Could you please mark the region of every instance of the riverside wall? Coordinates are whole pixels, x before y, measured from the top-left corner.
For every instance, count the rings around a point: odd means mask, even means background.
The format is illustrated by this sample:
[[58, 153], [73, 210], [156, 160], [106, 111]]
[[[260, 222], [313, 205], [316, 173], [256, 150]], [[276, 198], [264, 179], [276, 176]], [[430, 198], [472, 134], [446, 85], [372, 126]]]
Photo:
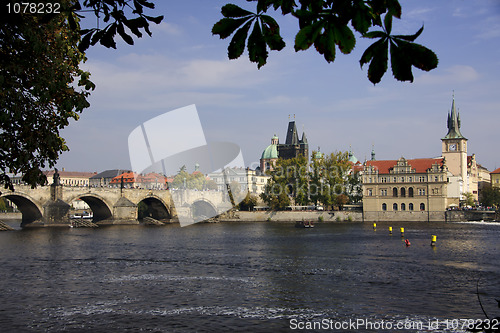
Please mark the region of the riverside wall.
[[304, 220], [331, 222], [349, 221], [356, 222], [362, 222], [363, 220], [362, 212], [338, 211], [261, 211], [254, 211], [250, 212], [244, 211], [240, 211], [231, 213], [231, 216], [221, 216], [220, 221], [239, 221], [243, 222], [260, 221], [294, 222]]

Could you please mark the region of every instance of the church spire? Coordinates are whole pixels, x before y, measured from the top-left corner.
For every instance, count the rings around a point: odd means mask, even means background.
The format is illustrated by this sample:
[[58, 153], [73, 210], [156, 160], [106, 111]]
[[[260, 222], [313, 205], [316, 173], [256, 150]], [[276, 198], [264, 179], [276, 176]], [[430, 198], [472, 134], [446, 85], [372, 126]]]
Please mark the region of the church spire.
[[465, 139], [461, 133], [460, 130], [461, 123], [459, 114], [456, 110], [454, 96], [453, 97], [451, 110], [448, 114], [447, 123], [448, 132], [444, 138], [445, 139]]

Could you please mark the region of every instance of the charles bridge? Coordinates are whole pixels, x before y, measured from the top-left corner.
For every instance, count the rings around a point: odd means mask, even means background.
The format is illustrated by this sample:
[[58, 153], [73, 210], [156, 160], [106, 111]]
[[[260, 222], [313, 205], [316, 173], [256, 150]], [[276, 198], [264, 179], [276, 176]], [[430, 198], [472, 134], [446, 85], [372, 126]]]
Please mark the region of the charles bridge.
[[[180, 190], [159, 190], [97, 187], [74, 187], [53, 184], [34, 188], [24, 185], [17, 185], [13, 191], [4, 191], [0, 196], [8, 199], [14, 203], [22, 213], [22, 227], [39, 226], [71, 226], [70, 215], [71, 202], [80, 199], [88, 204], [93, 214], [93, 223], [99, 224], [138, 224], [140, 202], [148, 217], [165, 222], [174, 222], [179, 220], [179, 216], [189, 216], [198, 221], [224, 213], [232, 207], [226, 192], [214, 191]], [[175, 207], [174, 202], [183, 204]]]

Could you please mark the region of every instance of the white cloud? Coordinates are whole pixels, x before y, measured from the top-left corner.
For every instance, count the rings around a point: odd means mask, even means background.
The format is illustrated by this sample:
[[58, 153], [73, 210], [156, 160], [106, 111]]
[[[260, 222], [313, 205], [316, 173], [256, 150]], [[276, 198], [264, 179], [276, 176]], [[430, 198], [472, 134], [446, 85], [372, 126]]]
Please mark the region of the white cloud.
[[416, 78], [415, 83], [418, 84], [446, 85], [451, 86], [455, 85], [458, 83], [468, 83], [473, 82], [478, 80], [480, 76], [478, 72], [474, 68], [470, 66], [461, 65], [457, 65], [438, 71], [436, 70], [432, 72], [422, 74], [422, 75]]

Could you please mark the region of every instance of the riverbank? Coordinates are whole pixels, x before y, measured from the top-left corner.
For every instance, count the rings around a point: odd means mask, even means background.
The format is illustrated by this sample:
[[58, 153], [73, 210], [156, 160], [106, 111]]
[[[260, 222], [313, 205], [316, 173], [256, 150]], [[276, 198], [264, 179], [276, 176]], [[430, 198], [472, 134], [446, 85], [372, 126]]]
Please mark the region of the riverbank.
[[250, 212], [246, 211], [238, 211], [236, 212], [231, 212], [231, 215], [221, 216], [220, 219], [221, 222], [235, 222], [239, 221], [244, 222], [263, 222], [267, 221], [284, 222], [294, 222], [304, 220], [327, 222], [340, 222], [344, 221], [355, 222], [363, 222], [363, 217], [362, 212], [338, 211], [254, 211]]
[[0, 213], [0, 220], [21, 220], [22, 218], [22, 213], [18, 212], [16, 213]]

